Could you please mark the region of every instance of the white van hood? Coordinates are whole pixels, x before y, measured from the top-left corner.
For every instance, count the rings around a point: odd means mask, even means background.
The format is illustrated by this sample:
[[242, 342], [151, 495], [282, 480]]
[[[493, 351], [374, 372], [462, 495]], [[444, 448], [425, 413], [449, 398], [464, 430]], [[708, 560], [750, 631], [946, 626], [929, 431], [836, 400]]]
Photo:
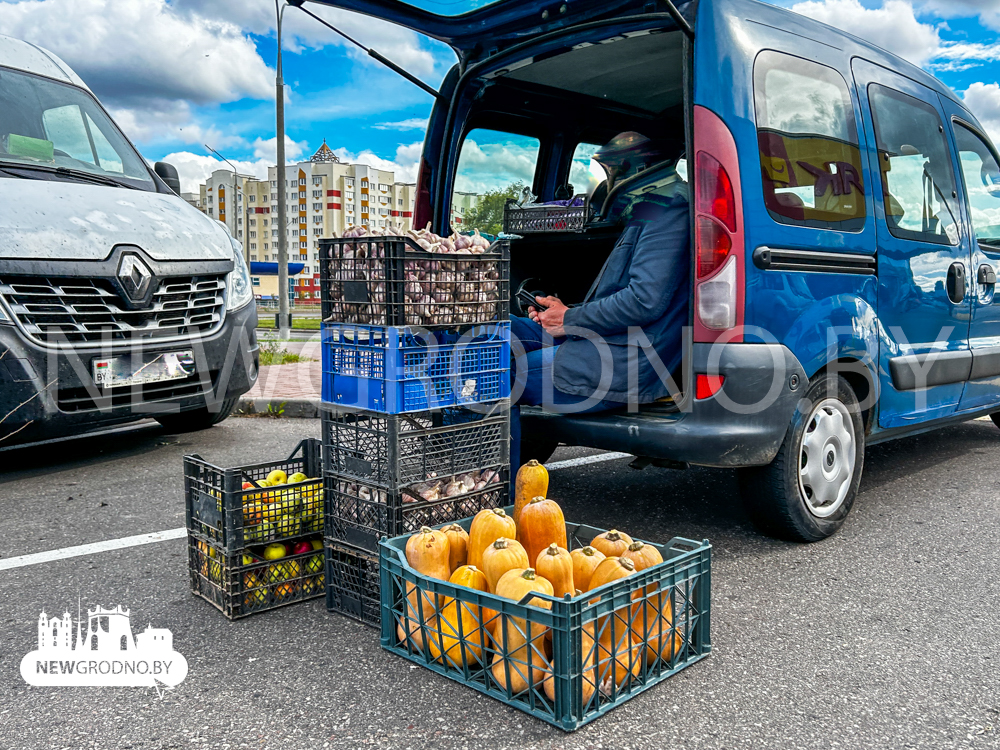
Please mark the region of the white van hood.
[[0, 258], [99, 261], [107, 258], [116, 244], [137, 245], [155, 261], [197, 260], [232, 260], [233, 249], [229, 235], [223, 225], [203, 214], [178, 196], [78, 182], [0, 178]]

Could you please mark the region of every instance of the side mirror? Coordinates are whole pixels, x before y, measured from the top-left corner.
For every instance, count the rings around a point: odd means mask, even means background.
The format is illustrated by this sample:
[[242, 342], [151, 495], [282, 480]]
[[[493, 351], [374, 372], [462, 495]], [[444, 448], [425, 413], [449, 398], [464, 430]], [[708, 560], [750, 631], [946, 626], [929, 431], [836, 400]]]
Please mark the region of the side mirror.
[[156, 162], [154, 166], [154, 171], [173, 192], [180, 196], [181, 190], [179, 176], [175, 167], [169, 163], [163, 162]]

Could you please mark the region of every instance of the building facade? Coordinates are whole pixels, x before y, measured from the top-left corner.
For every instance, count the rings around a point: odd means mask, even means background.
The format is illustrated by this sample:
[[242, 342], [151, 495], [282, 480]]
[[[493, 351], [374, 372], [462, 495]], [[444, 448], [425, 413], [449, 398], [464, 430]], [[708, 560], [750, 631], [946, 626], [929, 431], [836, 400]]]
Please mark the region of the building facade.
[[[374, 233], [391, 225], [411, 230], [416, 191], [416, 184], [395, 182], [394, 173], [366, 165], [342, 163], [325, 142], [308, 161], [286, 166], [285, 175], [280, 180], [277, 167], [270, 167], [266, 181], [224, 170], [216, 170], [200, 189], [200, 206], [208, 215], [226, 224], [231, 234], [243, 243], [246, 260], [250, 265], [255, 294], [264, 301], [277, 295], [277, 278], [271, 279], [265, 274], [255, 274], [254, 263], [277, 263], [279, 232], [286, 232], [289, 263], [303, 263], [302, 271], [290, 278], [291, 298], [301, 304], [318, 303], [320, 299], [319, 280], [319, 240], [325, 237], [341, 236], [348, 227], [362, 225]], [[478, 195], [457, 192], [452, 211], [452, 226], [461, 231], [466, 214], [475, 206]], [[283, 229], [277, 225], [277, 203], [280, 199], [285, 201], [287, 226]]]

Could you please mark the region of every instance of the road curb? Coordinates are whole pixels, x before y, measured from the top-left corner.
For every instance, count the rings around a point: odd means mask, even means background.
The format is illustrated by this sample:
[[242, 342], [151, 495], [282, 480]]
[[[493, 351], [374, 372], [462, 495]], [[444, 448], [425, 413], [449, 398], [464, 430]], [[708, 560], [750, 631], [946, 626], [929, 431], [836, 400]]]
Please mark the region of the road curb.
[[317, 399], [298, 399], [262, 398], [241, 398], [236, 409], [236, 415], [264, 415], [288, 418], [319, 418], [321, 401]]

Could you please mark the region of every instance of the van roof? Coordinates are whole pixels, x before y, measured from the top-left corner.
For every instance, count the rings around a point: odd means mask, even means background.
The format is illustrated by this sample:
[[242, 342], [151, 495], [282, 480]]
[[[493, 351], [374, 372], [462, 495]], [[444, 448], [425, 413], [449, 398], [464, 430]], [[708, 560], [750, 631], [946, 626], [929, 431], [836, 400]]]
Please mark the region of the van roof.
[[941, 81], [918, 66], [868, 41], [819, 21], [785, 8], [756, 0], [714, 0], [713, 9], [716, 14], [737, 19], [741, 25], [754, 22], [771, 26], [802, 36], [807, 40], [841, 48], [852, 56], [859, 56], [897, 72], [951, 99], [966, 109], [964, 104], [954, 91]]
[[56, 55], [42, 48], [25, 41], [0, 34], [0, 66], [23, 71], [46, 77], [83, 88], [89, 91], [89, 88], [71, 68]]

